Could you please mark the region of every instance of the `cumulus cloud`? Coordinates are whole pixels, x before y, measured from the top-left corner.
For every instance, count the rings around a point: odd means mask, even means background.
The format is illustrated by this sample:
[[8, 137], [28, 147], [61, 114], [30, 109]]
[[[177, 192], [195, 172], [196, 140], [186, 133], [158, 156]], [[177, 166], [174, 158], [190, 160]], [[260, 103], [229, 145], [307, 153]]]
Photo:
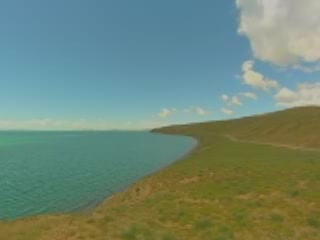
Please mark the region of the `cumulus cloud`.
[[292, 90], [287, 88], [283, 88], [279, 90], [279, 91], [274, 97], [277, 103], [277, 105], [287, 107], [292, 107], [310, 105], [320, 105], [320, 82], [316, 82], [318, 83], [309, 83], [299, 84], [296, 90]]
[[263, 61], [271, 62], [271, 63], [282, 66], [295, 65], [300, 61], [305, 62], [316, 62], [320, 60], [320, 0], [236, 0], [236, 5], [240, 13], [239, 33], [245, 36], [249, 39], [255, 57]]
[[230, 95], [223, 94], [221, 97], [222, 101], [228, 105], [229, 106], [242, 106], [243, 104], [239, 97], [237, 96], [228, 96]]
[[257, 95], [255, 93], [251, 92], [244, 92], [240, 94], [242, 96], [246, 98], [252, 99], [255, 100], [257, 99]]
[[230, 102], [233, 106], [234, 105], [241, 106], [242, 104], [242, 103], [238, 97], [237, 96], [233, 96]]
[[229, 96], [225, 94], [224, 93], [221, 97], [222, 100], [226, 102], [227, 101], [229, 100]]
[[242, 72], [243, 72], [242, 76], [242, 80], [244, 84], [248, 85], [256, 89], [267, 90], [278, 88], [279, 86], [278, 82], [274, 80], [271, 80], [267, 78], [262, 74], [254, 70], [254, 61], [245, 61], [242, 66]]
[[221, 112], [227, 115], [233, 115], [234, 113], [235, 112], [231, 109], [225, 108], [221, 108]]
[[172, 116], [176, 111], [176, 109], [174, 108], [169, 108], [171, 109], [165, 108], [161, 110], [162, 111], [158, 113], [158, 116], [161, 118], [168, 118]]
[[192, 106], [180, 111], [180, 110], [174, 108], [165, 108], [160, 111], [157, 116], [163, 119], [167, 119], [180, 112], [182, 112], [196, 115], [201, 116], [206, 116], [212, 114], [212, 112], [208, 109], [202, 107], [196, 106]]

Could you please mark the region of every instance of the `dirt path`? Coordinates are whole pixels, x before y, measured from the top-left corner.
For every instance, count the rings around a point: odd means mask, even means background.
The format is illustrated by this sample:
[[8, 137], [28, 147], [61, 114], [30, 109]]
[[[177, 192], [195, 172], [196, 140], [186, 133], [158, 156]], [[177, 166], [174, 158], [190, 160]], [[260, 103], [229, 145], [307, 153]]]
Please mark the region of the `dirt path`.
[[231, 135], [223, 135], [223, 136], [232, 141], [243, 143], [247, 143], [259, 145], [265, 145], [274, 147], [278, 147], [290, 149], [294, 150], [309, 151], [320, 151], [320, 149], [318, 148], [310, 148], [301, 146], [297, 146], [282, 144], [278, 144], [266, 142], [262, 142], [246, 140], [242, 140], [235, 137]]

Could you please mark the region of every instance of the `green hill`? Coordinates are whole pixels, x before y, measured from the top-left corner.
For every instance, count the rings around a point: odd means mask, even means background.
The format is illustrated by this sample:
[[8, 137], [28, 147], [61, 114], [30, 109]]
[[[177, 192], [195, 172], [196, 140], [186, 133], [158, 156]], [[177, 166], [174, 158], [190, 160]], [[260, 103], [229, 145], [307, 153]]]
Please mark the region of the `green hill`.
[[301, 107], [260, 115], [227, 121], [213, 122], [194, 124], [183, 126], [177, 126], [165, 128], [160, 131], [171, 133], [175, 132], [178, 133], [184, 132], [191, 135], [200, 136], [216, 134], [231, 136], [239, 140], [252, 141], [257, 142], [292, 146], [293, 147], [320, 148], [320, 107], [313, 106], [315, 107]]
[[107, 240], [229, 240], [320, 240], [320, 107], [304, 107], [235, 120], [175, 126], [154, 130], [163, 133], [188, 135], [199, 139], [199, 146], [183, 160], [178, 161], [167, 168], [134, 184], [124, 192], [117, 194], [102, 204], [91, 213], [83, 214], [52, 216], [43, 216], [0, 224], [0, 239], [13, 240], [61, 240], [92, 239]]

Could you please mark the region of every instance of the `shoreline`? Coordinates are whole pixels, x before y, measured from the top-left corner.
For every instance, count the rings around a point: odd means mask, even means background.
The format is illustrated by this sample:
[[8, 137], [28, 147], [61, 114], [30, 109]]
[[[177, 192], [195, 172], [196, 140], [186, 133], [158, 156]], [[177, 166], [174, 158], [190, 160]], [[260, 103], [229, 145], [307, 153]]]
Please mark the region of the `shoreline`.
[[[162, 171], [168, 169], [173, 165], [181, 161], [185, 160], [193, 153], [197, 152], [197, 150], [201, 148], [201, 139], [191, 134], [173, 133], [161, 131], [166, 128], [161, 128], [159, 129], [152, 129], [146, 132], [154, 134], [185, 137], [190, 138], [194, 140], [194, 145], [185, 153], [167, 165], [154, 170], [147, 174], [142, 176], [136, 180], [132, 181], [126, 186], [122, 187], [119, 189], [92, 203], [82, 207], [79, 207], [75, 210], [67, 211], [65, 212], [47, 213], [22, 217], [10, 220], [0, 219], [0, 223], [13, 223], [17, 221], [31, 220], [36, 218], [49, 217], [64, 217], [82, 215], [87, 215], [94, 214], [97, 209], [101, 206], [106, 204], [119, 195], [127, 193], [137, 184], [143, 183], [146, 179], [161, 172]], [[262, 142], [258, 142], [250, 141], [240, 140], [229, 135], [217, 135], [233, 141], [243, 143], [255, 144], [268, 146], [273, 147], [287, 148], [291, 150], [312, 151], [320, 151], [319, 149], [298, 147], [288, 145], [275, 144], [271, 144]]]
[[146, 179], [166, 169], [171, 167], [172, 165], [177, 163], [177, 162], [185, 160], [187, 158], [193, 153], [201, 146], [200, 139], [198, 139], [192, 136], [189, 136], [181, 134], [172, 134], [159, 132], [155, 130], [150, 130], [149, 132], [153, 134], [170, 135], [185, 137], [186, 137], [190, 138], [194, 140], [194, 145], [187, 152], [171, 162], [167, 165], [154, 170], [151, 172], [132, 182], [127, 186], [126, 186], [119, 190], [114, 192], [97, 202], [91, 206], [86, 208], [84, 211], [80, 210], [81, 211], [72, 212], [66, 215], [71, 215], [79, 213], [90, 214], [94, 213], [96, 209], [105, 204], [107, 204], [114, 198], [120, 194], [124, 193], [129, 192], [132, 187], [137, 184], [141, 183]]
[[[152, 130], [153, 133], [191, 137], [196, 141], [194, 146], [168, 164], [132, 181], [125, 187], [96, 203], [90, 211], [79, 213], [47, 214], [23, 219], [13, 222], [0, 222], [0, 239], [15, 240], [19, 239], [50, 240], [110, 239], [115, 240], [142, 239], [213, 239], [233, 239], [242, 240], [266, 238], [284, 240], [288, 239], [297, 240], [302, 239], [318, 240], [320, 236], [319, 230], [320, 216], [318, 210], [320, 206], [318, 192], [320, 164], [320, 152], [293, 149], [277, 145], [283, 142], [290, 146], [297, 145], [318, 146], [319, 138], [316, 138], [317, 142], [311, 141], [315, 130], [312, 124], [308, 124], [308, 128], [293, 132], [289, 129], [275, 128], [275, 122], [279, 119], [278, 115], [269, 115], [255, 118], [257, 124], [253, 126], [252, 121], [224, 122], [168, 127]], [[279, 113], [283, 121], [295, 124], [300, 118], [292, 120], [290, 112]], [[250, 141], [250, 136], [254, 137], [254, 143], [238, 141], [229, 138], [224, 135], [243, 136], [245, 141]], [[267, 138], [264, 134], [266, 129], [271, 129], [268, 136], [274, 136]], [[271, 139], [272, 145], [260, 144]], [[301, 113], [302, 119], [306, 117], [305, 111]], [[262, 129], [257, 133], [255, 129]], [[283, 135], [284, 129], [287, 135]], [[310, 115], [314, 115], [313, 110]]]
[[176, 134], [164, 133], [157, 130], [159, 129], [153, 129], [148, 131], [149, 133], [163, 135], [168, 135], [184, 137], [192, 139], [194, 142], [190, 149], [183, 154], [179, 157], [168, 164], [152, 171], [148, 173], [129, 183], [125, 186], [120, 188], [120, 189], [115, 191], [108, 194], [104, 197], [99, 200], [93, 202], [84, 206], [78, 208], [74, 210], [63, 212], [47, 213], [15, 218], [16, 219], [0, 219], [0, 223], [13, 223], [19, 221], [27, 221], [35, 219], [44, 217], [48, 217], [65, 216], [65, 217], [79, 215], [87, 215], [92, 214], [101, 206], [108, 203], [112, 199], [120, 194], [128, 192], [133, 186], [143, 181], [147, 178], [152, 176], [168, 168], [174, 164], [187, 158], [191, 154], [196, 151], [200, 144], [200, 140], [192, 136], [180, 134]]

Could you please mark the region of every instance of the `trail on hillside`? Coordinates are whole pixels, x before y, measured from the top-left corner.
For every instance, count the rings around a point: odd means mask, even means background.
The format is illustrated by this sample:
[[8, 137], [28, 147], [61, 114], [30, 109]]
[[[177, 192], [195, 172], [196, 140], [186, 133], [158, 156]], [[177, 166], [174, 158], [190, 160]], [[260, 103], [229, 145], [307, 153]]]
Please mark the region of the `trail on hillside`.
[[320, 151], [320, 149], [318, 148], [311, 148], [300, 146], [296, 146], [284, 144], [279, 144], [267, 142], [252, 141], [250, 140], [239, 139], [231, 135], [227, 134], [222, 136], [232, 141], [236, 142], [253, 144], [260, 145], [265, 145], [274, 147], [278, 147], [285, 148], [293, 150], [310, 151]]

